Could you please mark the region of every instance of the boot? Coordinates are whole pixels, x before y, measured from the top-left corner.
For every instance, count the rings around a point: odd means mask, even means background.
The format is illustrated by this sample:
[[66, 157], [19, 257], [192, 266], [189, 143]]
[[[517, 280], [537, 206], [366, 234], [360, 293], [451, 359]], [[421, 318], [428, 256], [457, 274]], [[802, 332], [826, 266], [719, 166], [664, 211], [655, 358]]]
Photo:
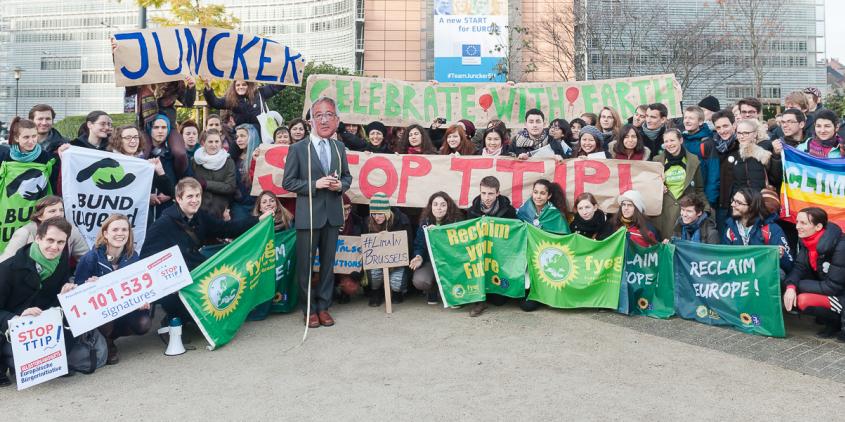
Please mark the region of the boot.
[[109, 365], [116, 365], [119, 361], [119, 357], [117, 349], [114, 343], [114, 339], [106, 337], [108, 353], [106, 364]]
[[398, 304], [403, 302], [404, 300], [404, 294], [401, 292], [397, 292], [393, 291], [391, 295], [391, 303], [394, 304]]
[[384, 292], [382, 287], [377, 289], [372, 289], [370, 293], [370, 297], [369, 299], [368, 306], [373, 307], [377, 307], [382, 305], [384, 300]]
[[7, 375], [7, 369], [3, 367], [0, 367], [0, 388], [9, 386], [11, 385], [11, 381], [9, 377]]

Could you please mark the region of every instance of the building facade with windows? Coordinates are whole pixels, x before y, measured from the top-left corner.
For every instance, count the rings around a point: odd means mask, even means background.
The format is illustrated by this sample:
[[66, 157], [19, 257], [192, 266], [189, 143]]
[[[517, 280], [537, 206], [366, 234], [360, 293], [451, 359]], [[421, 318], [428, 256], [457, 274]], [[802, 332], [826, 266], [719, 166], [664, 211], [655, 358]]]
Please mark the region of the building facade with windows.
[[[1, 0], [0, 5], [0, 121], [8, 122], [15, 114], [16, 97], [18, 114], [23, 115], [36, 103], [51, 104], [57, 110], [57, 120], [69, 115], [81, 115], [99, 108], [112, 114], [124, 111], [123, 88], [114, 87], [114, 71], [108, 38], [114, 32], [139, 27], [139, 9], [134, 1], [96, 0]], [[301, 51], [309, 62], [318, 63], [323, 62], [352, 70], [356, 69], [356, 46], [359, 70], [362, 63], [363, 41], [355, 29], [362, 30], [363, 13], [357, 9], [362, 0], [222, 0], [227, 12], [241, 20], [238, 31], [266, 36]], [[149, 18], [167, 12], [160, 10], [150, 10]], [[17, 84], [14, 76], [16, 68], [22, 69]]]

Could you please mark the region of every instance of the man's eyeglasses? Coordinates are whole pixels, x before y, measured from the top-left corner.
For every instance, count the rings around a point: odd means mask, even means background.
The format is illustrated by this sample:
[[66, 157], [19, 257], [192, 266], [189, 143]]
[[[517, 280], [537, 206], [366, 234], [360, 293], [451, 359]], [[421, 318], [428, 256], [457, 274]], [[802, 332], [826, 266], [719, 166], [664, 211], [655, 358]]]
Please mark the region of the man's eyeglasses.
[[324, 113], [316, 114], [313, 117], [315, 121], [328, 121], [333, 120], [333, 119], [338, 116], [334, 113], [328, 112]]
[[749, 204], [740, 201], [736, 199], [731, 199], [731, 204], [734, 204], [742, 206], [746, 206]]

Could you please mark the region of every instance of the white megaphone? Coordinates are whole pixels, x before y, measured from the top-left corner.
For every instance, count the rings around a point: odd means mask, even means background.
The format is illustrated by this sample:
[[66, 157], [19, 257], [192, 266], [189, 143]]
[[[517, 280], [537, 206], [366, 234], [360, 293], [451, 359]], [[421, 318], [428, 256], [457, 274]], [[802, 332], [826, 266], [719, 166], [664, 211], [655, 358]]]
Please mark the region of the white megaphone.
[[184, 354], [186, 351], [181, 338], [182, 332], [182, 324], [180, 318], [172, 318], [168, 327], [163, 327], [158, 330], [158, 334], [169, 333], [169, 340], [168, 345], [164, 354], [168, 356], [172, 356]]

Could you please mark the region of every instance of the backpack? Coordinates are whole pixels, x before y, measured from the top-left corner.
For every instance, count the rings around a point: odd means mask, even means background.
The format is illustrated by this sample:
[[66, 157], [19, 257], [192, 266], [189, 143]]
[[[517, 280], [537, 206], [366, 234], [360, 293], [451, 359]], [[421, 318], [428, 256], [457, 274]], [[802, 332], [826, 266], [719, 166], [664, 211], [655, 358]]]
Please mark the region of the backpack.
[[108, 349], [105, 337], [96, 328], [81, 335], [75, 339], [75, 343], [67, 353], [68, 369], [87, 374], [92, 374], [96, 369], [105, 365], [108, 354]]

